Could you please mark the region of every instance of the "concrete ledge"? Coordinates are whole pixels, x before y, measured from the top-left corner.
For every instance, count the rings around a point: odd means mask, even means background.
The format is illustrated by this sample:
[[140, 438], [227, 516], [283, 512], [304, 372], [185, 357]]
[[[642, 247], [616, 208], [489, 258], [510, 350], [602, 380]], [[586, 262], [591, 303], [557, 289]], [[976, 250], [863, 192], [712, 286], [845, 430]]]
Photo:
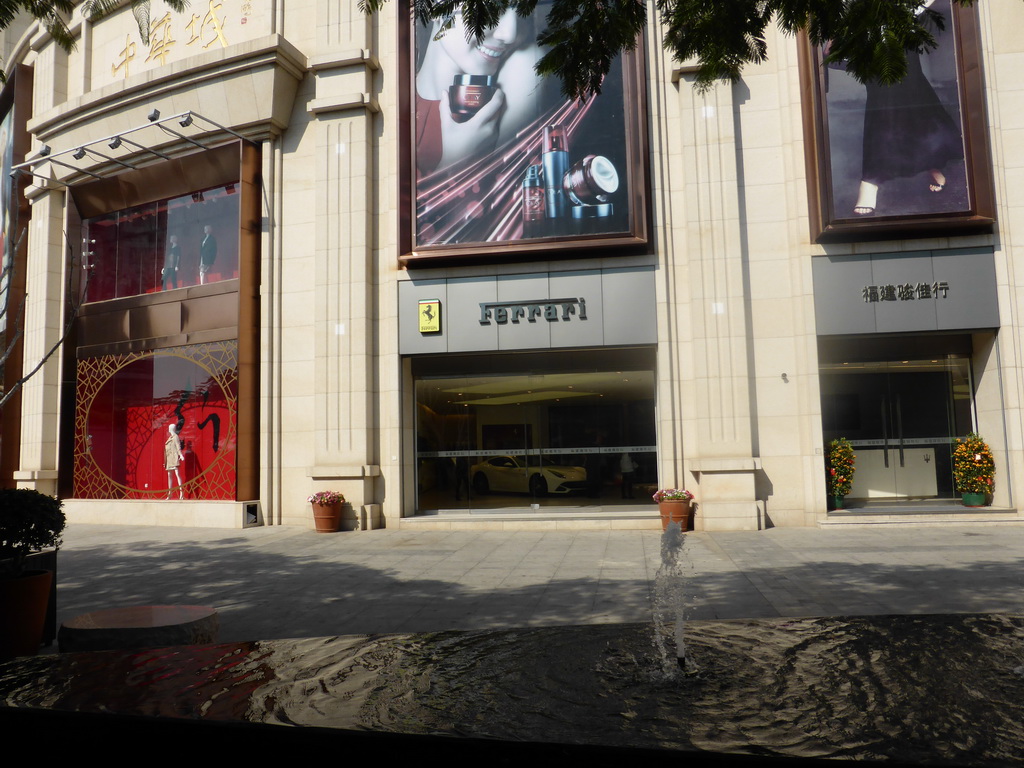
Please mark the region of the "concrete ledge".
[[388, 527], [396, 527], [400, 530], [439, 531], [473, 530], [478, 531], [584, 531], [611, 530], [661, 530], [660, 517], [655, 513], [632, 514], [591, 512], [587, 513], [559, 513], [555, 516], [535, 513], [509, 513], [425, 515], [388, 520]]
[[[238, 529], [262, 525], [263, 518], [259, 502], [170, 500], [144, 501], [140, 500], [124, 501], [68, 499], [64, 501], [64, 510], [69, 523], [164, 526]], [[251, 519], [254, 513], [255, 521]]]
[[944, 526], [968, 524], [973, 525], [998, 525], [1013, 524], [1024, 525], [1024, 516], [1020, 513], [1000, 513], [961, 513], [909, 514], [905, 515], [895, 514], [883, 515], [831, 516], [818, 522], [818, 528], [853, 527], [862, 527], [884, 525], [896, 525], [905, 527], [918, 526]]

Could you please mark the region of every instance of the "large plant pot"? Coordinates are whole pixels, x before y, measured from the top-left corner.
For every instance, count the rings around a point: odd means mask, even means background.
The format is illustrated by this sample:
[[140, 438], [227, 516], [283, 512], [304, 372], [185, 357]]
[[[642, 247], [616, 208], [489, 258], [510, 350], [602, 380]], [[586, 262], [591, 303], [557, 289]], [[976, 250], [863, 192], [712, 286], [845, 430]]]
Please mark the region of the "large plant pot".
[[686, 531], [691, 528], [692, 516], [692, 507], [690, 501], [682, 500], [664, 500], [659, 502], [659, 509], [663, 530], [666, 530], [670, 522], [679, 522], [682, 531]]
[[830, 500], [832, 510], [843, 510], [845, 502], [845, 496], [841, 495], [837, 495], [835, 496], [829, 497], [829, 502]]
[[35, 655], [41, 645], [52, 579], [51, 571], [26, 571], [22, 576], [11, 578], [0, 578], [0, 662], [18, 656]]
[[324, 505], [315, 503], [312, 503], [312, 508], [316, 532], [321, 533], [336, 532], [339, 530], [341, 522], [341, 504]]
[[966, 507], [980, 507], [985, 506], [986, 500], [986, 493], [962, 493], [962, 504]]

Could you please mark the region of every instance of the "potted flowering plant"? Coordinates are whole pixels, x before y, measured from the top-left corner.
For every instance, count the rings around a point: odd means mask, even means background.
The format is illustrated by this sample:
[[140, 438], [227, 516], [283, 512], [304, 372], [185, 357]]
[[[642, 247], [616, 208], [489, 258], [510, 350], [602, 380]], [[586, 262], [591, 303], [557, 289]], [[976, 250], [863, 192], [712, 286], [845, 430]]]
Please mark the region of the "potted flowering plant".
[[988, 495], [993, 492], [995, 471], [994, 460], [990, 449], [980, 435], [972, 432], [965, 438], [956, 440], [956, 446], [953, 452], [953, 472], [956, 488], [961, 493], [963, 506], [980, 507], [986, 504]]
[[692, 522], [692, 501], [694, 496], [690, 491], [683, 489], [667, 488], [669, 489], [660, 489], [653, 494], [652, 499], [658, 503], [663, 529], [666, 530], [670, 522], [678, 522], [683, 531], [690, 529]]
[[313, 493], [306, 500], [311, 503], [316, 531], [320, 533], [325, 532], [336, 532], [340, 529], [342, 504], [346, 501], [340, 492], [327, 490]]
[[828, 446], [826, 454], [826, 479], [827, 493], [833, 504], [834, 509], [843, 509], [844, 499], [851, 491], [855, 472], [855, 456], [851, 443], [845, 438], [839, 438], [831, 441]]

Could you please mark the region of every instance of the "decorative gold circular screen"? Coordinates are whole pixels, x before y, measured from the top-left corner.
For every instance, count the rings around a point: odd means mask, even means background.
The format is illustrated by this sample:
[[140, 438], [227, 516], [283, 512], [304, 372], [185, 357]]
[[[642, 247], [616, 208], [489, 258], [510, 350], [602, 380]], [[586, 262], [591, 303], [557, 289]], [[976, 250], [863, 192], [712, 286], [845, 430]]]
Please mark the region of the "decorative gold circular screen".
[[[77, 364], [74, 465], [74, 497], [79, 498], [131, 499], [235, 499], [237, 419], [238, 354], [236, 341], [219, 342], [80, 359]], [[183, 461], [179, 461], [176, 472], [164, 468], [165, 445], [169, 425], [176, 424]]]

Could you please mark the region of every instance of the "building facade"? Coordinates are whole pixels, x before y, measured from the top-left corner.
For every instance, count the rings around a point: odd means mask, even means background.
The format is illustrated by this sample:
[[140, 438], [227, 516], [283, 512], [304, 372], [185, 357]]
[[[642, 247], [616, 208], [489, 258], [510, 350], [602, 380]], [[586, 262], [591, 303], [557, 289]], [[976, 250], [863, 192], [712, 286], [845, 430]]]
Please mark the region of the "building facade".
[[1020, 305], [1016, 183], [1024, 173], [1024, 91], [1014, 73], [1024, 54], [1019, 3], [986, 3], [962, 13], [934, 4], [950, 21], [934, 54], [913, 58], [903, 92], [859, 85], [800, 39], [772, 37], [768, 61], [702, 93], [692, 87], [693, 70], [668, 59], [655, 21], [636, 55], [620, 60], [595, 101], [569, 104], [532, 75], [538, 19], [504, 19], [480, 44], [406, 23], [408, 6], [394, 0], [372, 18], [337, 0], [207, 0], [178, 15], [155, 6], [146, 44], [128, 7], [102, 20], [71, 19], [78, 47], [66, 54], [34, 23], [15, 24], [3, 34], [10, 81], [4, 92], [6, 253], [26, 282], [22, 371], [46, 361], [4, 410], [4, 481], [61, 495], [71, 521], [200, 525], [311, 524], [307, 495], [326, 488], [344, 492], [346, 527], [657, 526], [653, 489], [685, 486], [696, 494], [698, 528], [743, 529], [828, 523], [823, 451], [830, 439], [847, 436], [858, 454], [852, 506], [896, 515], [928, 505], [957, 513], [949, 455], [955, 438], [979, 431], [993, 448], [998, 469], [989, 514], [1013, 520], [1024, 475]]

